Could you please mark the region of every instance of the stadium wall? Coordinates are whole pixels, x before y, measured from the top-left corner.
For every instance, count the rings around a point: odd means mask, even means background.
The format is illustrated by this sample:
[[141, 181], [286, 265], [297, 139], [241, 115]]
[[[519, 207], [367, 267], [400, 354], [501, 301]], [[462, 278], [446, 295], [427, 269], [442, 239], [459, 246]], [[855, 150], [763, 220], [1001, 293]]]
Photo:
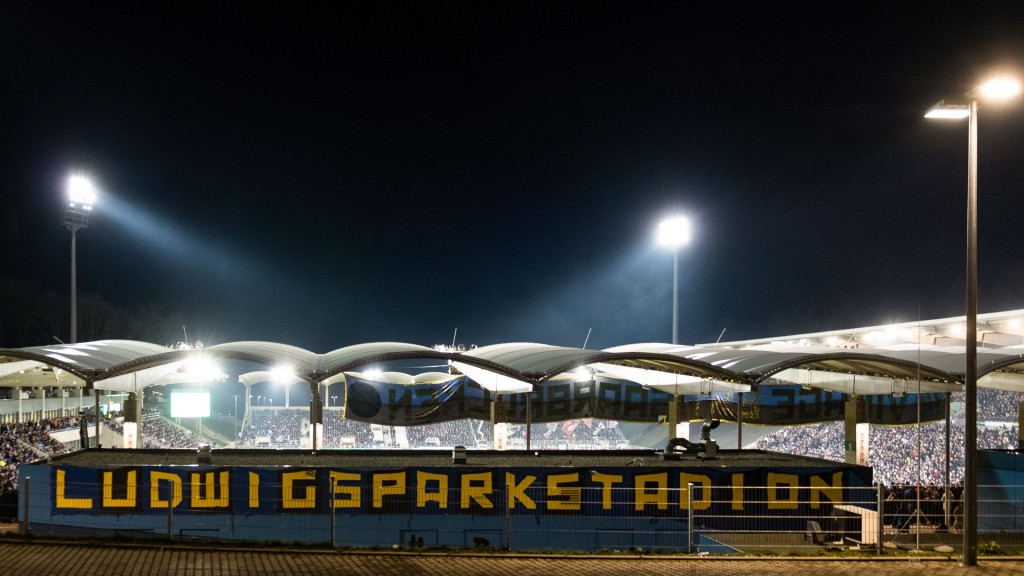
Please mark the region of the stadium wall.
[[626, 466], [620, 467], [550, 467], [410, 466], [398, 468], [268, 467], [197, 465], [107, 467], [36, 464], [21, 467], [19, 520], [26, 530], [39, 534], [109, 536], [132, 538], [196, 538], [258, 542], [322, 543], [342, 547], [399, 547], [500, 548], [514, 550], [623, 550], [686, 551], [689, 537], [687, 519], [691, 507], [701, 514], [701, 531], [751, 526], [751, 518], [770, 518], [773, 528], [803, 530], [807, 516], [829, 516], [832, 504], [845, 499], [844, 488], [871, 486], [871, 469], [843, 466], [750, 468]]
[[1017, 450], [983, 450], [978, 453], [978, 522], [979, 532], [1019, 532], [1024, 530], [1024, 454]]

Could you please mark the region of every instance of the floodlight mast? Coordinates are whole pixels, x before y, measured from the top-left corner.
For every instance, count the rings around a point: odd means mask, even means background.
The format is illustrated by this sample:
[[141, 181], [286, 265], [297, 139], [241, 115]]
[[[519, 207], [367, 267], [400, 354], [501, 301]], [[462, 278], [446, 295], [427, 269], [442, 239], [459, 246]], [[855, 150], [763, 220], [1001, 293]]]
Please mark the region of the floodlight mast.
[[672, 344], [678, 344], [678, 289], [679, 267], [679, 249], [690, 242], [691, 228], [689, 220], [683, 216], [673, 216], [662, 221], [659, 225], [657, 231], [657, 240], [658, 244], [673, 251], [673, 285]]
[[66, 190], [68, 203], [63, 214], [62, 222], [71, 232], [70, 301], [70, 343], [75, 344], [77, 340], [77, 284], [76, 261], [76, 234], [78, 230], [88, 228], [89, 218], [96, 200], [96, 193], [92, 182], [86, 177], [80, 174], [73, 174], [67, 179]]
[[977, 270], [977, 125], [979, 97], [988, 101], [1009, 100], [1021, 94], [1021, 83], [1013, 77], [998, 77], [989, 80], [967, 94], [968, 105], [950, 105], [940, 102], [927, 111], [924, 117], [936, 119], [968, 119], [968, 186], [965, 339], [965, 431], [964, 442], [965, 459], [964, 482], [962, 497], [963, 507], [963, 561], [965, 566], [977, 566], [977, 536], [978, 522], [977, 499]]

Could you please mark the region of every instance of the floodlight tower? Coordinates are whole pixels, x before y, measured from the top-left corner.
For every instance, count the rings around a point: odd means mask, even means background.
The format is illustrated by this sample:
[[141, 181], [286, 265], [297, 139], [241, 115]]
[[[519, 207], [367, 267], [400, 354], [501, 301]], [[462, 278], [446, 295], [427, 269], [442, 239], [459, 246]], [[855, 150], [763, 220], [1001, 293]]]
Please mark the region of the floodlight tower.
[[96, 200], [96, 193], [92, 182], [85, 176], [78, 174], [73, 174], [67, 179], [66, 190], [68, 202], [62, 217], [62, 222], [71, 232], [70, 302], [70, 343], [77, 343], [77, 290], [76, 267], [76, 234], [78, 230], [86, 228], [89, 222], [89, 218]]
[[659, 225], [657, 231], [657, 241], [659, 245], [671, 249], [674, 255], [673, 281], [672, 344], [678, 344], [678, 294], [679, 272], [679, 249], [690, 242], [691, 228], [689, 220], [683, 216], [673, 216], [662, 221]]
[[964, 438], [965, 462], [963, 499], [963, 557], [965, 566], [977, 566], [977, 537], [978, 521], [977, 498], [977, 287], [977, 127], [979, 99], [987, 101], [1005, 101], [1017, 97], [1022, 91], [1020, 80], [1008, 77], [997, 77], [987, 81], [968, 93], [966, 105], [940, 102], [927, 111], [924, 117], [934, 119], [968, 119], [968, 161], [966, 294], [965, 335], [965, 434]]

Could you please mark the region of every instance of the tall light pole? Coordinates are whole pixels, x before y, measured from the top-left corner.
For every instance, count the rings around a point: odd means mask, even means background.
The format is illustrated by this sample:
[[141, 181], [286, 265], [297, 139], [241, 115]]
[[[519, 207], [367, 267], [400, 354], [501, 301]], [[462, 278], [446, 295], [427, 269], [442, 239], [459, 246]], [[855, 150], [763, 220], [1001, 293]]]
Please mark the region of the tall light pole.
[[965, 566], [977, 566], [977, 530], [978, 522], [977, 499], [977, 265], [977, 134], [978, 100], [1007, 100], [1021, 93], [1021, 85], [1017, 80], [1006, 78], [996, 78], [985, 83], [967, 94], [967, 105], [949, 105], [942, 102], [932, 107], [926, 114], [925, 118], [952, 119], [968, 118], [968, 181], [967, 226], [966, 301], [965, 338], [965, 460], [963, 501], [963, 554]]
[[72, 174], [68, 179], [66, 184], [67, 204], [61, 221], [71, 232], [70, 301], [70, 343], [77, 343], [77, 295], [76, 260], [76, 234], [78, 230], [86, 228], [96, 199], [95, 189], [92, 183], [87, 177], [77, 174]]
[[235, 439], [238, 440], [238, 416], [237, 412], [238, 408], [238, 399], [240, 395], [234, 395], [234, 409], [235, 431]]
[[662, 221], [659, 225], [657, 231], [657, 244], [672, 250], [674, 256], [673, 279], [673, 285], [672, 344], [678, 344], [678, 311], [679, 249], [690, 242], [691, 228], [689, 220], [683, 216], [673, 216]]

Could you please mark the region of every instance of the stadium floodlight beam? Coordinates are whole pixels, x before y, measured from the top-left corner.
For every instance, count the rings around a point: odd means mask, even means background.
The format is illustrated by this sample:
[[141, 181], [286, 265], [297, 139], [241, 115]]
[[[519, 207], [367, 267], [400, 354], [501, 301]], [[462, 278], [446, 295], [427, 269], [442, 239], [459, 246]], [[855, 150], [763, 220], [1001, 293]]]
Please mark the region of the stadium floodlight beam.
[[76, 262], [76, 234], [78, 230], [86, 228], [89, 222], [89, 218], [96, 200], [96, 193], [95, 188], [90, 179], [80, 174], [73, 174], [68, 177], [66, 184], [67, 204], [61, 221], [71, 232], [70, 301], [70, 343], [77, 343], [77, 285]]
[[284, 386], [285, 394], [285, 408], [289, 407], [289, 386], [298, 380], [294, 368], [288, 365], [278, 365], [273, 367], [270, 371], [271, 376], [273, 381]]
[[929, 109], [924, 117], [936, 119], [968, 119], [968, 188], [967, 221], [966, 304], [965, 333], [965, 372], [964, 376], [965, 392], [965, 462], [963, 495], [963, 557], [965, 566], [977, 566], [977, 539], [978, 521], [977, 498], [977, 263], [977, 124], [979, 99], [990, 101], [1006, 101], [1021, 94], [1021, 84], [1017, 79], [1003, 76], [991, 79], [965, 95], [968, 101], [966, 105], [947, 105], [943, 101]]
[[691, 228], [689, 220], [683, 216], [673, 216], [662, 221], [659, 225], [657, 231], [657, 242], [661, 246], [671, 249], [674, 255], [673, 282], [672, 344], [678, 344], [678, 293], [679, 271], [679, 249], [690, 242]]

